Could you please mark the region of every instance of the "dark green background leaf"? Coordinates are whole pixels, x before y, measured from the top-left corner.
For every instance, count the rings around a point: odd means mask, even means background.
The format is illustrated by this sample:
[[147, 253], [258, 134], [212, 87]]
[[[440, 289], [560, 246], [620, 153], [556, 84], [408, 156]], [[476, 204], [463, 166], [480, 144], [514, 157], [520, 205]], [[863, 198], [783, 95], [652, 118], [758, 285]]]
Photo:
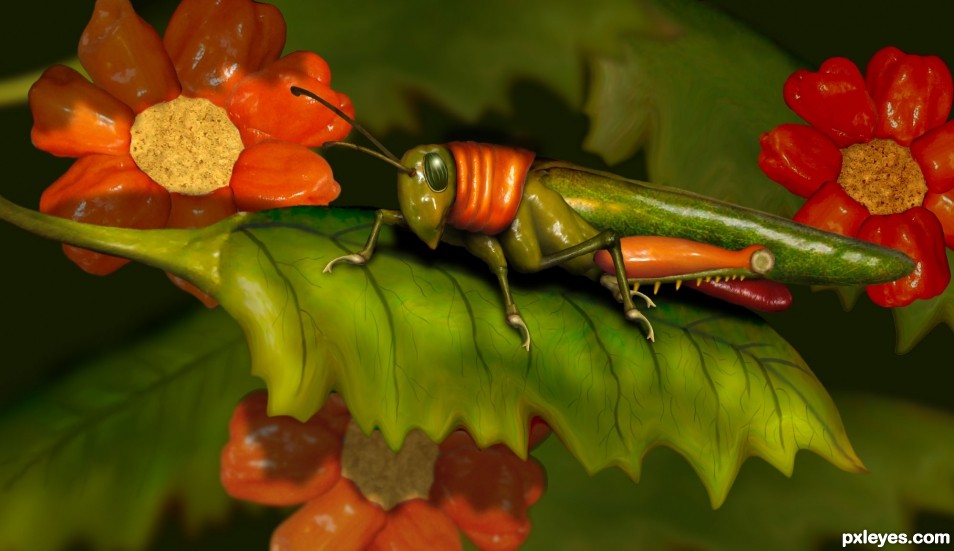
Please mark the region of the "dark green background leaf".
[[191, 316], [126, 350], [88, 363], [49, 389], [0, 412], [0, 441], [6, 443], [0, 453], [0, 550], [54, 551], [80, 540], [98, 549], [140, 549], [151, 539], [160, 517], [174, 501], [188, 530], [194, 531], [212, 521], [225, 519], [232, 503], [221, 487], [217, 474], [220, 451], [228, 437], [227, 424], [232, 408], [244, 394], [261, 384], [249, 375], [248, 357], [239, 328], [220, 309]]

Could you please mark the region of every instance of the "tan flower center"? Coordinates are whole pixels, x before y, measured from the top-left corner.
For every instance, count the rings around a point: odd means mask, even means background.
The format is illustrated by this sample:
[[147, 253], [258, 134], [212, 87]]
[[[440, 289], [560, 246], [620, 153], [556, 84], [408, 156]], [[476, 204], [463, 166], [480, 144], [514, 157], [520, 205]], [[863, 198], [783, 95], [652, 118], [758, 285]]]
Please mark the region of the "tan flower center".
[[365, 436], [355, 423], [351, 421], [346, 432], [341, 456], [342, 476], [354, 482], [364, 496], [387, 510], [405, 501], [418, 498], [427, 499], [434, 477], [434, 468], [439, 452], [438, 446], [419, 430], [412, 431], [407, 436], [399, 453], [392, 452], [379, 432], [375, 431], [369, 436]]
[[149, 107], [137, 116], [131, 130], [130, 153], [141, 170], [169, 191], [189, 195], [204, 195], [229, 184], [233, 167], [243, 147], [239, 131], [229, 118], [225, 110], [204, 99], [181, 97]]
[[926, 183], [920, 168], [908, 149], [889, 139], [875, 139], [868, 143], [852, 145], [842, 150], [843, 162], [838, 182], [849, 196], [865, 206], [872, 214], [879, 215], [898, 213], [922, 204], [927, 191]]

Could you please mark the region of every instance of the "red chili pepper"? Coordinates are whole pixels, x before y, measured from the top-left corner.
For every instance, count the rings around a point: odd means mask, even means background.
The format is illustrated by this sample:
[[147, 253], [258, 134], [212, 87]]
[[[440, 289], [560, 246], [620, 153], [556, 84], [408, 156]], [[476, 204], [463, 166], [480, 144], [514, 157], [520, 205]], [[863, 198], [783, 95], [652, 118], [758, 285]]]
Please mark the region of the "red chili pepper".
[[736, 280], [730, 281], [686, 282], [687, 287], [729, 303], [764, 312], [777, 312], [785, 310], [791, 306], [793, 298], [790, 290], [785, 284], [765, 279], [750, 279], [742, 281]]
[[950, 270], [945, 251], [942, 226], [936, 217], [924, 207], [915, 207], [902, 213], [871, 216], [861, 227], [857, 237], [880, 245], [897, 249], [911, 257], [915, 262], [915, 268], [911, 274], [895, 281], [867, 287], [867, 292], [872, 301], [884, 307], [906, 306], [918, 298], [929, 298], [942, 293], [950, 280]]

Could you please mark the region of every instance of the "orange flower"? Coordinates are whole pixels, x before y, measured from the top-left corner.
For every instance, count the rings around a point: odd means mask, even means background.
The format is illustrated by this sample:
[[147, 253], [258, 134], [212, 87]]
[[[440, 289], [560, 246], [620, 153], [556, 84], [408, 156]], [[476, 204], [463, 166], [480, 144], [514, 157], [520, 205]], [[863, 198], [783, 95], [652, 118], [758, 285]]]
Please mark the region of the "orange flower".
[[[30, 90], [29, 101], [35, 119], [31, 137], [37, 147], [58, 156], [79, 158], [71, 168], [41, 195], [40, 211], [88, 223], [142, 229], [199, 227], [211, 224], [240, 210], [249, 211], [297, 205], [326, 205], [341, 191], [324, 159], [309, 149], [344, 137], [351, 127], [318, 102], [290, 94], [290, 85], [309, 89], [353, 116], [350, 99], [330, 89], [330, 70], [324, 60], [312, 52], [296, 52], [279, 58], [285, 42], [285, 22], [276, 7], [247, 0], [183, 0], [173, 15], [163, 38], [137, 15], [127, 0], [96, 0], [93, 16], [82, 36], [77, 55], [93, 82], [62, 64], [48, 69]], [[87, 272], [105, 276], [129, 261], [65, 245], [66, 255]], [[176, 282], [208, 303], [213, 300], [181, 280]]]
[[[267, 393], [252, 393], [236, 408], [230, 423], [230, 439], [222, 453], [221, 479], [227, 491], [232, 497], [278, 506], [305, 504], [274, 531], [271, 551], [376, 550], [452, 551], [461, 547], [458, 530], [462, 531], [482, 550], [506, 551], [519, 548], [530, 532], [527, 509], [541, 497], [546, 482], [543, 470], [534, 459], [522, 460], [501, 444], [481, 451], [464, 431], [457, 431], [438, 447], [419, 432], [410, 432], [397, 456], [386, 449], [383, 440], [365, 437], [351, 421], [346, 407], [338, 395], [331, 395], [323, 408], [306, 423], [284, 416], [267, 417]], [[542, 421], [531, 424], [530, 446], [542, 441], [550, 431]]]

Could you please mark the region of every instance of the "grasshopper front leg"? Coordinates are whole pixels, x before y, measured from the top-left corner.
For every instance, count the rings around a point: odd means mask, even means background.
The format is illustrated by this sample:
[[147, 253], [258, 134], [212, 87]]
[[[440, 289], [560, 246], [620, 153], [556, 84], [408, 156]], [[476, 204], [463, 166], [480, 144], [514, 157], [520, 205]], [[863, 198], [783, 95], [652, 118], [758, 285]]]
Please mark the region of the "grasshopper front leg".
[[383, 225], [395, 225], [403, 227], [407, 226], [405, 219], [400, 211], [381, 209], [376, 211], [375, 218], [369, 237], [364, 248], [358, 252], [336, 258], [330, 261], [323, 269], [323, 273], [328, 273], [332, 272], [334, 265], [340, 262], [343, 262], [355, 265], [365, 265], [373, 253], [376, 246], [380, 231]]
[[494, 237], [477, 233], [467, 233], [463, 235], [464, 244], [468, 251], [485, 261], [490, 269], [497, 277], [504, 301], [507, 323], [512, 327], [520, 332], [523, 339], [522, 347], [529, 352], [530, 346], [530, 336], [529, 331], [513, 299], [507, 276], [508, 270], [505, 254], [498, 240]]

